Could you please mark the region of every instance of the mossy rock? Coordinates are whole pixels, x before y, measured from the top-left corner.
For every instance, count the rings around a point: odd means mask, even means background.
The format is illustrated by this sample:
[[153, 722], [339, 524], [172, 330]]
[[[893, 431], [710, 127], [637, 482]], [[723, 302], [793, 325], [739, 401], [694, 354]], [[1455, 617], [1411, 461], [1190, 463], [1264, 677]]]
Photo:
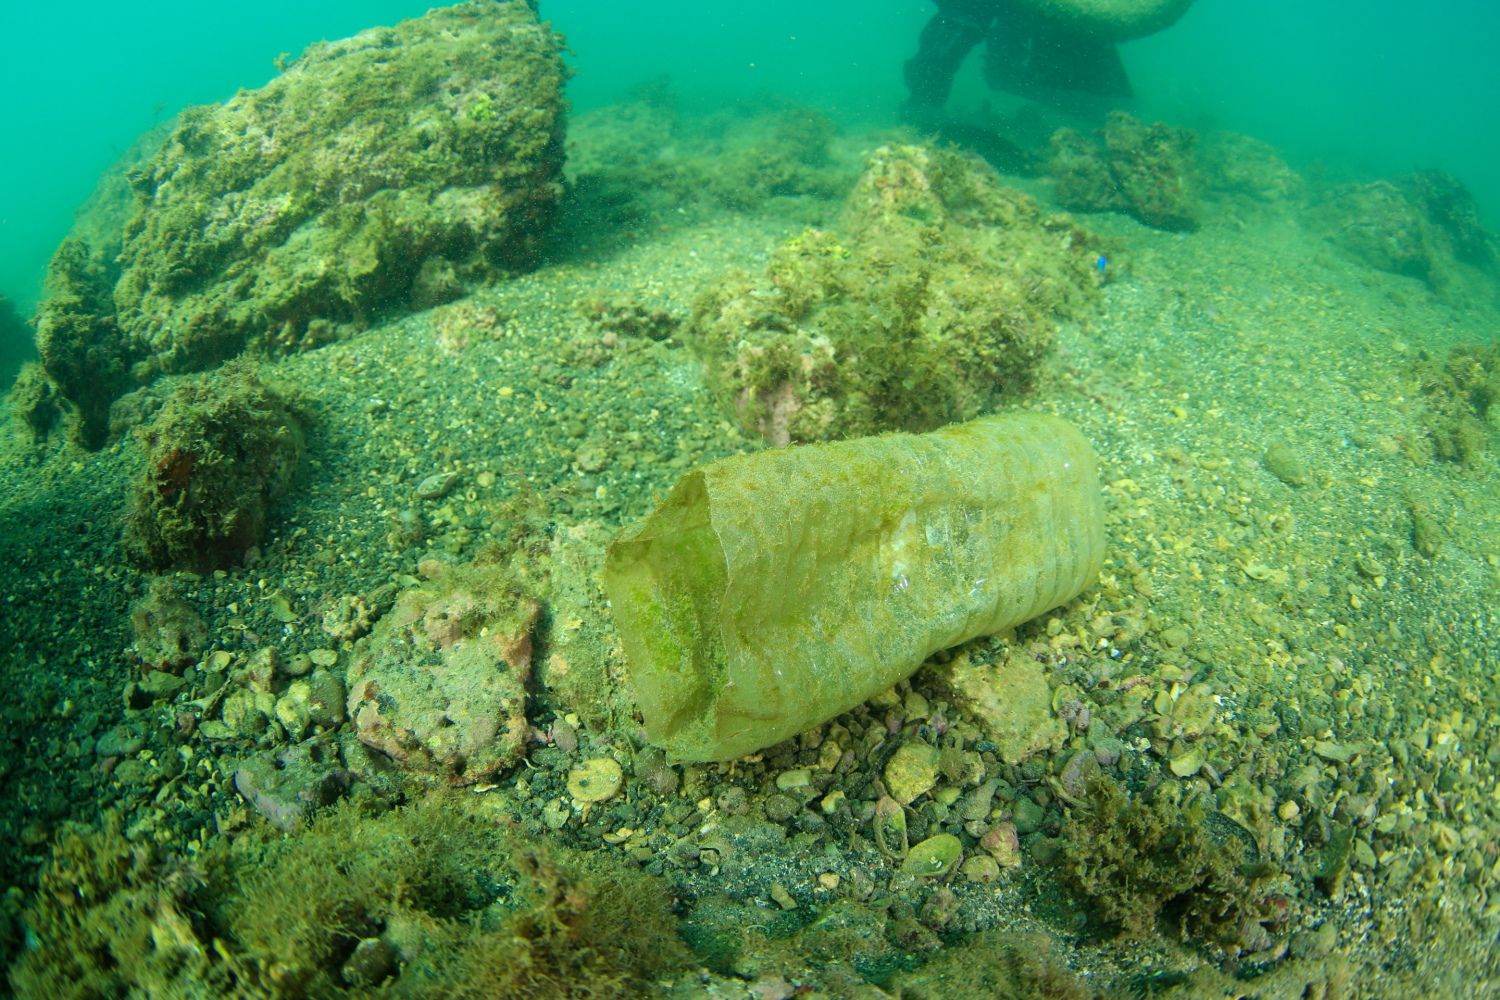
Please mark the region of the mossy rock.
[[339, 41], [312, 46], [263, 89], [241, 92], [222, 105], [185, 110], [158, 152], [130, 176], [135, 202], [116, 256], [96, 252], [83, 232], [58, 250], [38, 325], [43, 367], [72, 411], [75, 440], [90, 448], [103, 444], [110, 400], [165, 373], [202, 370], [252, 348], [262, 352], [299, 351], [350, 335], [382, 317], [457, 296], [471, 285], [534, 266], [539, 242], [561, 192], [564, 68], [558, 37], [523, 0], [474, 0]]
[[180, 566], [205, 572], [238, 564], [248, 549], [259, 543], [271, 504], [289, 489], [305, 448], [302, 422], [278, 390], [260, 381], [255, 364], [242, 360], [227, 363], [220, 371], [181, 384], [141, 434], [147, 450], [145, 467], [132, 484], [125, 512], [124, 547], [138, 565], [154, 572]]
[[978, 158], [925, 146], [889, 144], [874, 152], [847, 203], [838, 232], [809, 230], [777, 248], [763, 277], [731, 274], [697, 301], [684, 335], [703, 359], [721, 405], [746, 431], [777, 445], [844, 439], [892, 430], [922, 432], [988, 412], [1027, 388], [1052, 342], [1057, 320], [1082, 314], [1095, 297], [1086, 248], [1091, 238], [1064, 216], [1045, 217], [1032, 198], [1003, 186], [994, 171]]
[[1053, 135], [1050, 169], [1057, 186], [1059, 200], [1070, 209], [1080, 211], [1125, 211], [1147, 226], [1173, 232], [1190, 232], [1199, 228], [1201, 212], [1193, 153], [1195, 134], [1162, 122], [1144, 123], [1124, 112], [1110, 112], [1101, 142], [1066, 127]]
[[1441, 171], [1429, 170], [1363, 183], [1344, 184], [1331, 189], [1308, 211], [1308, 222], [1350, 259], [1376, 269], [1422, 281], [1443, 298], [1458, 304], [1475, 295], [1490, 296], [1500, 259], [1500, 243], [1481, 226], [1477, 203], [1462, 183]]

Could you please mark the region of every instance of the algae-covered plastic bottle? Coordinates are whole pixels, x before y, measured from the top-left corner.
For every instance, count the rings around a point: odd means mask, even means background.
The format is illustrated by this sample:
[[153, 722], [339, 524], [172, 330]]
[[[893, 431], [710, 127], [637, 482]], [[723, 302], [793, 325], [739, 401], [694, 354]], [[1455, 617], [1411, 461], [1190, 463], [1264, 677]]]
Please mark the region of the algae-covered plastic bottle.
[[987, 417], [922, 435], [897, 434], [759, 453], [715, 462], [683, 475], [655, 512], [623, 533], [608, 550], [604, 577], [650, 742], [686, 761], [728, 760], [769, 746], [828, 720], [906, 677], [935, 651], [1018, 624], [1070, 600], [1097, 578], [1105, 546], [1096, 456], [1075, 426], [1048, 415], [1019, 412]]

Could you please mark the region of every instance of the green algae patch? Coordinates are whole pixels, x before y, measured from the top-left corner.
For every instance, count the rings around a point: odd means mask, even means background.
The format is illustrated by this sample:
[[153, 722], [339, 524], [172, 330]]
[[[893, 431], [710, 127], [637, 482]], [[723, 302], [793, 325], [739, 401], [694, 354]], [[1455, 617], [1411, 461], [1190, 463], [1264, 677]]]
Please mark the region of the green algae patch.
[[118, 813], [109, 813], [101, 830], [72, 829], [60, 836], [23, 918], [36, 943], [10, 971], [14, 994], [23, 1000], [79, 1000], [124, 995], [222, 998], [226, 1000], [303, 1000], [310, 997], [368, 997], [621, 1000], [645, 995], [649, 979], [685, 966], [688, 956], [662, 885], [634, 868], [535, 842], [520, 845], [505, 831], [464, 809], [467, 799], [433, 798], [402, 809], [383, 809], [368, 795], [362, 805], [342, 804], [291, 837], [267, 826], [215, 844], [188, 861], [125, 838]]
[[1076, 429], [1055, 417], [1013, 412], [919, 436], [893, 435], [725, 459], [683, 475], [654, 514], [621, 534], [607, 553], [604, 580], [630, 666], [632, 684], [651, 742], [688, 761], [737, 758], [820, 724], [906, 677], [934, 651], [1010, 627], [1071, 599], [1096, 578], [1105, 550], [1101, 501], [1094, 453]]
[[1469, 469], [1481, 469], [1500, 424], [1500, 350], [1493, 346], [1473, 344], [1453, 346], [1442, 361], [1424, 354], [1415, 367], [1418, 384], [1427, 404], [1427, 426], [1429, 442], [1435, 457], [1454, 461]]
[[1087, 248], [1091, 239], [1064, 216], [1045, 216], [1030, 197], [1003, 186], [994, 171], [977, 158], [924, 146], [889, 145], [872, 153], [835, 231], [809, 230], [776, 248], [763, 277], [732, 273], [696, 301], [683, 335], [699, 356], [722, 408], [744, 431], [776, 445], [836, 440], [889, 431], [923, 432], [989, 412], [1027, 387], [1051, 344], [1058, 319], [1083, 315], [1095, 292]]
[[162, 374], [208, 368], [249, 349], [272, 353], [304, 350], [357, 332], [381, 316], [456, 299], [474, 285], [533, 265], [543, 231], [561, 194], [565, 68], [559, 55], [560, 39], [525, 3], [478, 0], [309, 49], [265, 87], [183, 113], [159, 150], [130, 177], [136, 202], [115, 256], [93, 253], [84, 233], [64, 244], [53, 261], [50, 294], [38, 321], [43, 366], [69, 407], [75, 440], [91, 448], [102, 444], [111, 399]]
[[1295, 895], [1278, 866], [1261, 859], [1250, 834], [1203, 799], [1180, 795], [1180, 789], [1168, 782], [1146, 797], [1132, 798], [1110, 778], [1091, 780], [1084, 799], [1069, 817], [1061, 867], [1063, 876], [1090, 899], [1097, 922], [1129, 938], [1147, 938], [1164, 918], [1174, 923], [1181, 936], [1253, 953], [1269, 950], [1288, 929]]

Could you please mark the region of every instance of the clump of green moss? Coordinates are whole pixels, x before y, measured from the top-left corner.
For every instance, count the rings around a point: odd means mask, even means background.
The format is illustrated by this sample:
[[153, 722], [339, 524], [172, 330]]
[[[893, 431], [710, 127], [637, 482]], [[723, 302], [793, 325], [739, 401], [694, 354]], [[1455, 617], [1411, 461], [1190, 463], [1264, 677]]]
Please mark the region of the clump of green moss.
[[1438, 458], [1454, 461], [1468, 468], [1474, 468], [1489, 451], [1500, 415], [1500, 350], [1493, 346], [1459, 345], [1450, 349], [1446, 358], [1440, 361], [1424, 354], [1417, 361], [1417, 378], [1429, 408], [1428, 435], [1434, 453]]
[[164, 570], [178, 565], [206, 571], [239, 563], [247, 549], [259, 543], [270, 505], [288, 489], [304, 450], [302, 425], [289, 403], [273, 388], [259, 381], [256, 364], [243, 360], [227, 363], [217, 372], [182, 383], [141, 434], [147, 451], [145, 468], [132, 485], [125, 514], [124, 547], [145, 569]]
[[74, 440], [91, 449], [103, 443], [110, 400], [161, 375], [212, 368], [248, 348], [269, 352], [305, 350], [358, 331], [380, 317], [453, 299], [468, 287], [535, 265], [542, 235], [561, 194], [565, 68], [559, 52], [561, 40], [524, 0], [473, 0], [343, 40], [313, 45], [264, 88], [242, 92], [219, 106], [188, 109], [150, 160], [130, 175], [136, 203], [116, 253], [98, 253], [84, 232], [64, 244], [54, 262], [51, 292], [40, 313], [39, 345], [46, 374], [72, 407]]
[[884, 146], [873, 154], [846, 205], [838, 233], [811, 229], [776, 249], [764, 277], [731, 274], [697, 300], [684, 335], [703, 359], [721, 406], [745, 429], [776, 445], [838, 439], [892, 430], [919, 432], [976, 416], [1027, 387], [1053, 338], [1057, 318], [1079, 314], [1095, 289], [1085, 253], [1089, 238], [1066, 217], [1043, 217], [1033, 199], [1002, 186], [993, 170], [977, 158], [924, 146]]
[[1062, 128], [1053, 136], [1051, 168], [1060, 201], [1068, 208], [1080, 211], [1126, 211], [1147, 226], [1174, 232], [1196, 231], [1200, 223], [1201, 207], [1192, 176], [1193, 134], [1163, 122], [1143, 123], [1123, 111], [1111, 112], [1100, 143], [1072, 129]]
[[1232, 821], [1194, 801], [1178, 802], [1175, 783], [1164, 783], [1149, 799], [1131, 798], [1114, 782], [1100, 777], [1089, 784], [1086, 809], [1075, 810], [1067, 827], [1061, 870], [1068, 881], [1091, 901], [1098, 924], [1134, 938], [1148, 937], [1163, 919], [1175, 924], [1178, 933], [1236, 955], [1261, 952], [1273, 946], [1272, 932], [1281, 930], [1290, 914], [1290, 896], [1271, 891], [1271, 881], [1281, 873], [1260, 861]]
[[506, 1000], [619, 1000], [644, 995], [647, 980], [687, 964], [667, 896], [658, 883], [634, 870], [616, 869], [538, 844], [514, 845], [503, 828], [471, 815], [454, 799], [437, 799], [384, 812], [347, 802], [321, 816], [295, 837], [266, 829], [205, 850], [192, 867], [157, 857], [149, 847], [127, 841], [114, 818], [99, 832], [65, 834], [24, 917], [35, 943], [11, 973], [20, 1000], [94, 1000], [129, 995], [261, 1000], [386, 997]]
[[1041, 934], [989, 931], [974, 935], [958, 947], [946, 949], [919, 970], [897, 974], [892, 984], [893, 991], [905, 1000], [985, 1000], [1002, 997], [1011, 1000], [1089, 1000], [1097, 994], [1085, 987], [1057, 955], [1051, 941]]
[[64, 831], [54, 845], [52, 860], [42, 874], [36, 896], [23, 914], [29, 948], [10, 971], [11, 986], [20, 1000], [101, 1000], [130, 994], [155, 996], [194, 995], [178, 991], [187, 983], [230, 987], [233, 978], [220, 975], [202, 927], [197, 898], [204, 888], [200, 871], [159, 858], [148, 843], [132, 843], [122, 834], [119, 814], [110, 812], [99, 832]]

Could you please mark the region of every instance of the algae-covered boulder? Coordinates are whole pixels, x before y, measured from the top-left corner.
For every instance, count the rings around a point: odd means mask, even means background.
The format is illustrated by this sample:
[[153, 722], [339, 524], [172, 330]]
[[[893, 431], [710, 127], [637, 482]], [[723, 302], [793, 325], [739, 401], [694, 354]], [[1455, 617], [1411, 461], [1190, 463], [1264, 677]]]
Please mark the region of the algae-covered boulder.
[[1204, 188], [1221, 195], [1246, 196], [1258, 202], [1273, 203], [1294, 201], [1302, 194], [1304, 187], [1303, 179], [1290, 167], [1277, 149], [1269, 144], [1249, 136], [1229, 131], [1216, 130], [1201, 135], [1194, 149], [1194, 175]]
[[431, 582], [405, 591], [376, 627], [370, 646], [350, 667], [347, 710], [363, 743], [384, 753], [418, 777], [445, 784], [467, 785], [484, 779], [520, 759], [529, 729], [525, 712], [527, 683], [531, 675], [532, 637], [539, 613], [538, 601], [521, 591], [505, 570], [495, 565], [446, 568]]
[[1050, 170], [1057, 187], [1058, 198], [1067, 208], [1078, 211], [1124, 211], [1150, 227], [1177, 232], [1197, 230], [1201, 209], [1192, 174], [1194, 134], [1161, 122], [1147, 124], [1122, 111], [1111, 112], [1098, 141], [1070, 128], [1059, 129], [1053, 136]]
[[1172, 26], [1187, 10], [1194, 0], [1021, 0], [1024, 5], [1051, 20], [1083, 33], [1118, 42], [1145, 36]]
[[521, 0], [474, 0], [344, 40], [312, 46], [264, 88], [240, 93], [221, 105], [187, 110], [155, 155], [131, 175], [136, 207], [123, 233], [117, 260], [94, 254], [81, 234], [59, 249], [38, 328], [43, 367], [73, 411], [75, 440], [94, 448], [103, 442], [108, 400], [161, 374], [207, 368], [250, 348], [266, 352], [303, 350], [359, 330], [380, 316], [458, 296], [467, 285], [529, 267], [561, 189], [564, 66], [559, 55], [560, 38]]
[[994, 171], [978, 158], [924, 146], [890, 144], [873, 153], [847, 204], [838, 232], [809, 230], [776, 249], [764, 276], [733, 273], [697, 300], [685, 335], [700, 355], [721, 404], [745, 430], [778, 445], [849, 438], [888, 430], [923, 431], [976, 416], [1027, 385], [1053, 338], [1057, 318], [1076, 314], [1093, 298], [1085, 234], [1066, 217], [1044, 217], [1032, 198], [1003, 186]]
[[305, 447], [301, 421], [277, 390], [259, 381], [254, 364], [243, 359], [225, 364], [218, 372], [192, 379], [180, 386], [141, 433], [147, 452], [144, 469], [132, 485], [125, 514], [124, 547], [139, 565], [155, 571], [180, 566], [202, 571], [235, 565], [260, 540], [270, 505], [288, 489]]
[[1331, 189], [1309, 215], [1312, 222], [1331, 242], [1352, 259], [1377, 269], [1422, 280], [1439, 292], [1464, 282], [1461, 264], [1494, 274], [1500, 257], [1495, 240], [1482, 227], [1476, 202], [1463, 184], [1442, 171], [1425, 171], [1371, 182], [1347, 184]]

